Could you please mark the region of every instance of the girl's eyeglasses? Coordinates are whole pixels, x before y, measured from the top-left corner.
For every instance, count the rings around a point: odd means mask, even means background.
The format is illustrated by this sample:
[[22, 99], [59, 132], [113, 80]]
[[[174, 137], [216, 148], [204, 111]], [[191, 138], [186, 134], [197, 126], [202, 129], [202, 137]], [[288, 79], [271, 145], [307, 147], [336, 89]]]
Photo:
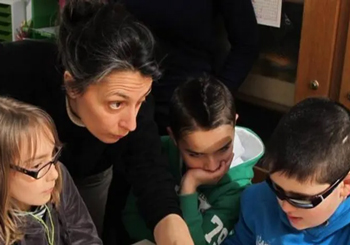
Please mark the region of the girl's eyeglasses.
[[54, 165], [57, 163], [60, 156], [61, 155], [62, 147], [58, 147], [60, 148], [55, 148], [56, 153], [55, 154], [52, 160], [44, 165], [39, 169], [35, 171], [26, 169], [13, 164], [10, 165], [10, 168], [14, 170], [30, 176], [36, 179], [39, 179], [46, 175], [50, 169], [52, 165]]

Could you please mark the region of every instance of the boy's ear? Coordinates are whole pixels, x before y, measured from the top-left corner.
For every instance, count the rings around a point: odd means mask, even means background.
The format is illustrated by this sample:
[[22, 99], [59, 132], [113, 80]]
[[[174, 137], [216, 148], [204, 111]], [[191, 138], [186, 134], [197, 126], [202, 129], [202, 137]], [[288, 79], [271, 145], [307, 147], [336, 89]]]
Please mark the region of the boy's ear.
[[236, 118], [235, 116], [236, 123], [239, 117], [239, 114], [236, 113]]
[[350, 171], [343, 181], [344, 185], [341, 191], [341, 195], [345, 198], [347, 198], [350, 194]]
[[67, 93], [67, 94], [71, 99], [75, 99], [77, 96], [77, 94], [70, 88], [69, 83], [75, 82], [74, 81], [74, 79], [70, 72], [66, 71], [64, 73], [64, 85], [66, 89]]
[[172, 131], [170, 127], [168, 127], [166, 128], [169, 136], [172, 140], [175, 145], [177, 146], [177, 144]]

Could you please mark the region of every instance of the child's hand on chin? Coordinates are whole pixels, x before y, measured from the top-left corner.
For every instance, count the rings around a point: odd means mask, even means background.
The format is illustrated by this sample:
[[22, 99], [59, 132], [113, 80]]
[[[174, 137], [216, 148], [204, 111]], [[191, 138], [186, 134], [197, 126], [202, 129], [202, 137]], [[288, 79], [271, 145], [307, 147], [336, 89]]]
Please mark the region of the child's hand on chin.
[[180, 194], [184, 195], [188, 194], [192, 194], [195, 193], [197, 188], [202, 185], [212, 185], [218, 183], [223, 176], [227, 173], [230, 167], [231, 161], [222, 161], [219, 168], [213, 172], [201, 169], [189, 169], [183, 177], [182, 180], [181, 185], [181, 189]]

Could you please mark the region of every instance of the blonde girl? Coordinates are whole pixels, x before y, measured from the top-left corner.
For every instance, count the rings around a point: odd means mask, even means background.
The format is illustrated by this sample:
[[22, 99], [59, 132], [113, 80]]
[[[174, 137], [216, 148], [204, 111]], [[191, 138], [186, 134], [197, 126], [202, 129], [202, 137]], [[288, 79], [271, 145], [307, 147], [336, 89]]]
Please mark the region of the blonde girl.
[[64, 166], [58, 162], [62, 146], [58, 138], [54, 123], [47, 113], [36, 107], [10, 98], [0, 97], [0, 218], [0, 244], [8, 245], [13, 244], [23, 245], [58, 244], [102, 244], [97, 235], [95, 227], [92, 222], [89, 214], [69, 174]]

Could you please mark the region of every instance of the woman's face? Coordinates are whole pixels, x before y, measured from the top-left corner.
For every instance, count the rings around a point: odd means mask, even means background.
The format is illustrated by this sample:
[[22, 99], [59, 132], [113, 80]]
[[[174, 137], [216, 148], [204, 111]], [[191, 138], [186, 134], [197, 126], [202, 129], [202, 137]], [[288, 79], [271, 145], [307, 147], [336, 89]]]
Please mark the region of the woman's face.
[[108, 143], [115, 143], [130, 132], [135, 130], [137, 126], [136, 119], [139, 110], [142, 104], [151, 90], [152, 78], [143, 76], [139, 72], [127, 71], [120, 72], [118, 71], [108, 75], [100, 82], [90, 85], [85, 92], [74, 97], [70, 97], [70, 103], [73, 110], [80, 118], [89, 131], [96, 137], [103, 142]]

